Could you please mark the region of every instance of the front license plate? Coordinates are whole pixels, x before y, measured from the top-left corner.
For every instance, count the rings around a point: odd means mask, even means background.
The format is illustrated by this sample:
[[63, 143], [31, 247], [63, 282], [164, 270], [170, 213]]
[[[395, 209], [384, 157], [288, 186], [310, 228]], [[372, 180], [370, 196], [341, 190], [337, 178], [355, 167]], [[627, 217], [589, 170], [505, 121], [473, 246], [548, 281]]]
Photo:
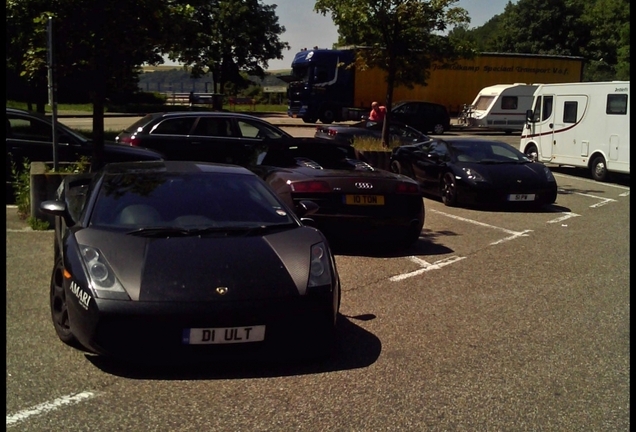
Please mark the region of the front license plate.
[[221, 328], [198, 328], [184, 329], [183, 334], [183, 344], [226, 344], [245, 343], [263, 341], [265, 336], [265, 325], [258, 326]]
[[534, 201], [535, 199], [535, 194], [510, 194], [508, 197], [508, 201]]
[[384, 196], [380, 195], [345, 195], [345, 203], [348, 205], [384, 205]]

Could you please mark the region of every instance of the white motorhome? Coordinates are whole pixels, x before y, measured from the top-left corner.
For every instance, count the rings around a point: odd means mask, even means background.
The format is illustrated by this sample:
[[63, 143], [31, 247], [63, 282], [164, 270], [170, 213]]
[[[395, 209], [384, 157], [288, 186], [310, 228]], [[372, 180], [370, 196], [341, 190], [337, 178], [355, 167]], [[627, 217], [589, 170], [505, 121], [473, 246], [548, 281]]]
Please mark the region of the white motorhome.
[[478, 94], [471, 105], [466, 124], [470, 127], [474, 127], [504, 131], [508, 134], [514, 132], [521, 132], [525, 123], [526, 111], [532, 107], [533, 95], [539, 84], [513, 83], [515, 84], [499, 84], [483, 88]]
[[540, 85], [535, 91], [532, 111], [528, 111], [526, 118], [527, 122], [521, 135], [520, 150], [540, 162], [589, 168], [593, 178], [599, 181], [607, 180], [609, 172], [630, 173], [630, 134], [629, 81], [613, 81], [611, 82], [596, 82], [549, 84]]

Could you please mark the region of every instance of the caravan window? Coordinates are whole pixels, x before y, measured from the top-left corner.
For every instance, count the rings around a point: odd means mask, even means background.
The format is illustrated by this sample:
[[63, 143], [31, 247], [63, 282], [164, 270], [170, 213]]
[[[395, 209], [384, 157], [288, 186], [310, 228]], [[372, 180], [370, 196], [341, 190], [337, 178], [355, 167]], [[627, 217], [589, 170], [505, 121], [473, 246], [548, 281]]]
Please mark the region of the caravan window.
[[503, 98], [502, 96], [501, 108], [504, 110], [513, 110], [517, 109], [518, 103], [518, 97], [516, 96], [504, 96]]
[[487, 110], [495, 98], [495, 96], [480, 96], [474, 105], [474, 110]]
[[609, 114], [619, 115], [623, 115], [627, 113], [627, 109], [628, 95], [624, 94], [610, 94], [607, 98], [607, 102], [606, 113]]
[[566, 123], [575, 123], [577, 118], [577, 116], [578, 102], [565, 102], [564, 104], [563, 117], [563, 122]]

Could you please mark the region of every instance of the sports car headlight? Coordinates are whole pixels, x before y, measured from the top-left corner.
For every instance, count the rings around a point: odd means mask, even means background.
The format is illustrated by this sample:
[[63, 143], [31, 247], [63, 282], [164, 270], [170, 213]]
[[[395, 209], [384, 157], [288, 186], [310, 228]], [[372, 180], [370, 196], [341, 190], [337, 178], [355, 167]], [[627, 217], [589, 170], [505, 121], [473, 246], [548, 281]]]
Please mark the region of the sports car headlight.
[[91, 284], [97, 297], [101, 298], [124, 299], [130, 299], [120, 282], [118, 280], [113, 271], [99, 249], [90, 246], [80, 245], [80, 252], [87, 270]]
[[556, 181], [556, 180], [553, 174], [549, 168], [544, 166], [543, 169], [548, 181]]
[[330, 262], [325, 243], [322, 242], [311, 246], [310, 267], [310, 271], [308, 283], [308, 287], [312, 287], [331, 284], [331, 277]]
[[464, 172], [467, 179], [470, 180], [477, 182], [485, 181], [485, 179], [476, 171], [470, 168], [461, 168]]

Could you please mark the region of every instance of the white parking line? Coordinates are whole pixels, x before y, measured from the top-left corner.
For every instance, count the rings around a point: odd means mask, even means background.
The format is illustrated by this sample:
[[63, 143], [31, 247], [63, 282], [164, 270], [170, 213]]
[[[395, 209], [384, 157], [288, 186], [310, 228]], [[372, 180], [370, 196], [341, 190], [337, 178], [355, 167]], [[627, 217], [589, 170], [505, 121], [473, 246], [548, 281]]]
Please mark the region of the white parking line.
[[394, 276], [388, 279], [391, 281], [398, 281], [402, 280], [419, 275], [427, 271], [439, 269], [443, 267], [458, 261], [465, 259], [467, 257], [459, 257], [455, 256], [446, 258], [435, 262], [431, 264], [419, 258], [411, 255], [408, 259], [423, 267], [421, 269], [411, 272]]
[[577, 192], [574, 192], [574, 194], [583, 196], [597, 199], [601, 200], [601, 202], [594, 204], [588, 207], [594, 208], [602, 206], [610, 202], [614, 202], [618, 201], [614, 199], [601, 197], [589, 194]]
[[435, 210], [428, 210], [431, 212], [446, 216], [454, 219], [473, 224], [501, 231], [505, 233], [510, 234], [510, 236], [500, 240], [490, 243], [490, 245], [494, 245], [520, 237], [527, 237], [529, 232], [532, 232], [532, 230], [525, 230], [521, 232], [512, 231], [505, 228], [500, 227], [469, 219]]
[[87, 399], [94, 397], [96, 393], [90, 392], [84, 392], [76, 394], [64, 396], [50, 402], [46, 402], [11, 415], [6, 416], [6, 425], [9, 426], [21, 421], [25, 420], [29, 417], [42, 414], [46, 412], [51, 411], [66, 405], [75, 404]]
[[552, 220], [550, 220], [546, 223], [557, 223], [570, 218], [580, 216], [580, 215], [575, 213], [569, 212], [563, 212], [563, 216], [560, 217]]
[[608, 183], [601, 183], [597, 181], [563, 174], [553, 172], [553, 176], [561, 177], [578, 180], [584, 182], [593, 183], [598, 185], [601, 184], [604, 186], [617, 188], [619, 189], [630, 190], [630, 187]]

